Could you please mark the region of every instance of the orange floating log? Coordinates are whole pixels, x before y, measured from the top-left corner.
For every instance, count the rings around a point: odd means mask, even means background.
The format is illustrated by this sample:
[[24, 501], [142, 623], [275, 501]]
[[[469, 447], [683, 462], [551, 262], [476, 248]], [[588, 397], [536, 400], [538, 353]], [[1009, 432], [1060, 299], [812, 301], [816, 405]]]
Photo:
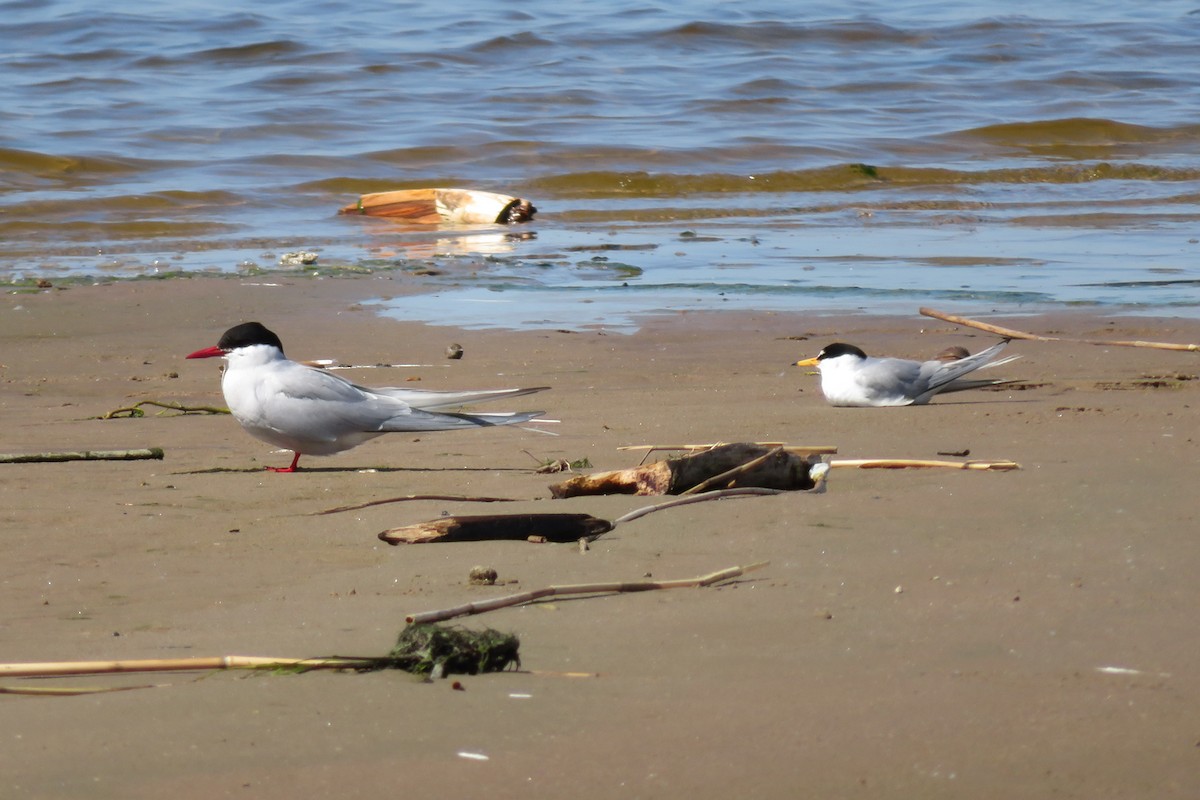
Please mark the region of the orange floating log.
[[357, 202], [343, 207], [338, 213], [382, 217], [415, 224], [427, 225], [448, 224], [515, 224], [531, 220], [538, 209], [529, 201], [506, 195], [474, 190], [449, 188], [422, 188], [371, 193], [362, 195]]

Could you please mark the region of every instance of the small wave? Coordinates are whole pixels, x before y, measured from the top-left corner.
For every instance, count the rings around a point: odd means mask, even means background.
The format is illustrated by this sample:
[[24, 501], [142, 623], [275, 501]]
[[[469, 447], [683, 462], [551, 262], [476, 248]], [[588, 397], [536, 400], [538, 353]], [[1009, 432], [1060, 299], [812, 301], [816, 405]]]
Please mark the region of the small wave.
[[1095, 163], [985, 169], [976, 171], [914, 166], [877, 166], [866, 164], [845, 164], [801, 170], [770, 171], [751, 175], [723, 173], [685, 174], [609, 171], [569, 173], [538, 178], [528, 182], [531, 189], [562, 197], [676, 197], [688, 195], [739, 193], [743, 194], [846, 191], [889, 186], [964, 186], [993, 183], [1037, 183], [1068, 184], [1104, 181], [1194, 181], [1200, 179], [1200, 168], [1163, 166], [1153, 164], [1099, 162]]
[[[1106, 119], [1072, 118], [1008, 123], [991, 125], [961, 131], [957, 135], [988, 140], [999, 143], [1027, 145], [1053, 143], [1073, 143], [1080, 144], [1160, 141], [1166, 138], [1176, 138], [1176, 131], [1126, 123]], [[1188, 126], [1194, 133], [1197, 128]]]
[[73, 184], [77, 184], [92, 179], [134, 173], [143, 168], [146, 163], [133, 159], [102, 158], [93, 156], [63, 155], [12, 149], [0, 148], [0, 170], [7, 174], [0, 184], [1, 191], [9, 181], [18, 186], [30, 178]]

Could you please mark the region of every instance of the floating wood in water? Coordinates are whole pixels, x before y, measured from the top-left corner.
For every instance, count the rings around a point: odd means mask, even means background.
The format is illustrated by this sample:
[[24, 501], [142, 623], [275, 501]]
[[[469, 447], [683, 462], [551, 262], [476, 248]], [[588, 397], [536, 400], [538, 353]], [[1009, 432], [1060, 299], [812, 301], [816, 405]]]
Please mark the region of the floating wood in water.
[[393, 545], [451, 541], [522, 540], [537, 537], [545, 541], [560, 543], [577, 541], [582, 538], [594, 537], [611, 530], [614, 523], [582, 513], [564, 513], [538, 514], [527, 514], [462, 516], [452, 516], [383, 531], [378, 536], [381, 540]]
[[814, 488], [815, 482], [809, 474], [817, 456], [784, 448], [747, 443], [734, 443], [714, 447], [700, 452], [627, 469], [580, 476], [549, 486], [555, 498], [604, 494], [664, 495], [733, 487], [758, 487], [783, 490], [801, 490]]
[[26, 454], [0, 454], [0, 463], [33, 463], [60, 462], [84, 460], [122, 460], [163, 459], [164, 455], [162, 448], [149, 448], [147, 449], [121, 450], [104, 450], [57, 452], [49, 452]]
[[736, 566], [695, 578], [659, 581], [614, 582], [555, 586], [429, 612], [407, 615], [406, 620], [410, 625], [414, 625], [441, 621], [461, 616], [476, 614], [521, 604], [546, 597], [586, 594], [605, 594], [708, 586], [738, 577], [748, 572], [765, 566], [770, 563], [765, 561], [744, 566]]
[[920, 308], [919, 313], [926, 316], [977, 329], [1009, 338], [1042, 341], [1058, 341], [1106, 346], [1120, 346], [1196, 352], [1200, 350], [1200, 344], [1184, 344], [1153, 342], [1132, 340], [1109, 340], [1047, 336], [1020, 331], [926, 308]]
[[424, 188], [363, 194], [357, 202], [341, 208], [339, 213], [384, 217], [416, 224], [514, 224], [531, 220], [537, 210], [530, 201], [510, 196], [481, 191], [450, 188]]

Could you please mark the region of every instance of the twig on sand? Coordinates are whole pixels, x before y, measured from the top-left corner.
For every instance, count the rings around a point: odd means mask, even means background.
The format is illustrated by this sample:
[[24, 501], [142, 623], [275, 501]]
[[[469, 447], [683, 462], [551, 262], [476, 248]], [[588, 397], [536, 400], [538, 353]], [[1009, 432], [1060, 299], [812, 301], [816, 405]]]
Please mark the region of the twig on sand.
[[117, 692], [150, 688], [159, 688], [170, 684], [139, 684], [141, 685], [97, 687], [42, 687], [20, 686], [0, 686], [0, 694], [6, 694], [40, 696], [73, 696]]
[[921, 468], [946, 468], [966, 470], [1005, 471], [1020, 469], [1020, 465], [1010, 460], [990, 461], [975, 460], [971, 461], [955, 461], [908, 459], [834, 459], [829, 462], [829, 468], [890, 469]]
[[136, 402], [133, 406], [116, 409], [105, 414], [99, 419], [130, 418], [139, 418], [146, 415], [141, 406], [156, 406], [164, 409], [178, 411], [183, 415], [196, 413], [215, 414], [227, 414], [231, 412], [226, 408], [210, 406], [185, 406], [179, 403], [150, 400]]
[[743, 496], [753, 496], [774, 495], [786, 493], [792, 490], [774, 489], [759, 487], [738, 487], [734, 488], [709, 491], [702, 494], [688, 495], [681, 496], [671, 500], [633, 510], [612, 521], [614, 527], [620, 524], [633, 521], [654, 512], [670, 508], [704, 501]]
[[310, 515], [326, 515], [361, 509], [373, 506], [401, 502], [426, 500], [431, 501], [450, 501], [487, 503], [500, 502], [516, 502], [518, 498], [506, 498], [500, 497], [448, 495], [431, 494], [427, 495], [407, 495], [370, 501], [337, 507], [311, 513]]
[[765, 561], [745, 566], [736, 566], [695, 578], [659, 581], [617, 582], [551, 586], [536, 590], [434, 611], [424, 612], [407, 616], [406, 620], [410, 625], [448, 620], [456, 617], [477, 614], [521, 604], [548, 597], [587, 594], [604, 594], [708, 586], [734, 578], [767, 565]]
[[[617, 451], [649, 451], [672, 450], [706, 450], [718, 447], [725, 443], [705, 443], [703, 444], [637, 445], [617, 446]], [[784, 442], [754, 442], [751, 443], [763, 447], [778, 447], [790, 452], [813, 454], [829, 454], [837, 452], [837, 447], [832, 445], [789, 445]]]
[[148, 448], [146, 449], [120, 450], [103, 450], [48, 452], [25, 454], [0, 454], [0, 463], [37, 463], [88, 460], [122, 460], [163, 459], [164, 455], [162, 448]]
[[1040, 341], [1058, 341], [1106, 346], [1119, 346], [1195, 352], [1200, 351], [1200, 344], [1185, 344], [1154, 342], [1133, 340], [1109, 340], [1047, 336], [1029, 333], [926, 308], [919, 308], [919, 314], [952, 323], [974, 328], [1009, 338]]

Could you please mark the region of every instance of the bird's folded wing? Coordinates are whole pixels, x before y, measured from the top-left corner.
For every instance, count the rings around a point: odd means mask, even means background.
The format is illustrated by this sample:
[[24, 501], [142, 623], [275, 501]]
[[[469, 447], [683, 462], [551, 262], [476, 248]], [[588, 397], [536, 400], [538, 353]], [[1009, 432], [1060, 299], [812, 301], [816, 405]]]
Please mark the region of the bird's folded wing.
[[392, 398], [408, 404], [414, 408], [429, 410], [448, 408], [497, 399], [521, 396], [543, 391], [551, 387], [541, 387], [489, 390], [467, 390], [457, 391], [421, 390], [398, 387], [385, 387], [373, 388], [357, 387], [364, 391]]
[[518, 424], [530, 421], [543, 414], [542, 411], [490, 413], [484, 414], [441, 413], [412, 408], [408, 413], [399, 414], [385, 421], [375, 430], [392, 432], [411, 431], [430, 431]]

